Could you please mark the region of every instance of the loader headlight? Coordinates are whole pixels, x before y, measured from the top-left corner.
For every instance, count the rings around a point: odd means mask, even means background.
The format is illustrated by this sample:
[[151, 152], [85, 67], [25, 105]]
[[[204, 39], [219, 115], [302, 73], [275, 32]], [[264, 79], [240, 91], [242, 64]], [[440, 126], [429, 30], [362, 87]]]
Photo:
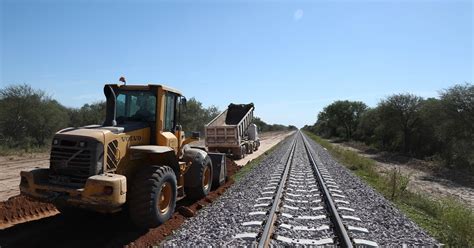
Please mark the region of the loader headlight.
[[79, 143], [79, 147], [86, 147], [87, 146], [87, 142], [83, 141], [80, 141]]
[[59, 144], [59, 140], [57, 139], [53, 139], [53, 145], [58, 145]]

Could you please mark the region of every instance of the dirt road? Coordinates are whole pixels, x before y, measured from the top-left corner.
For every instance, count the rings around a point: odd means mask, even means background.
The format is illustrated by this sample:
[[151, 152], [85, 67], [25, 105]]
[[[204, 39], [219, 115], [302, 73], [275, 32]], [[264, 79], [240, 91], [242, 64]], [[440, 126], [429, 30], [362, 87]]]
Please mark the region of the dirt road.
[[260, 140], [261, 138], [260, 145], [259, 150], [258, 150], [251, 154], [247, 154], [245, 158], [241, 159], [235, 161], [236, 164], [240, 166], [244, 166], [245, 165], [254, 159], [258, 157], [287, 137], [295, 132], [268, 132], [260, 135]]
[[378, 154], [368, 154], [359, 149], [338, 143], [331, 143], [344, 149], [354, 151], [363, 156], [374, 159], [376, 161], [377, 169], [382, 172], [386, 172], [395, 169], [400, 170], [405, 175], [409, 176], [410, 180], [408, 187], [411, 191], [430, 195], [436, 198], [450, 197], [454, 197], [467, 204], [474, 210], [474, 188], [460, 185], [452, 181], [437, 176], [432, 173], [418, 169], [408, 163], [402, 164], [403, 163], [383, 162], [377, 159]]
[[19, 190], [18, 186], [20, 181], [19, 175], [21, 170], [33, 168], [37, 167], [46, 168], [49, 166], [49, 154], [38, 153], [40, 154], [33, 154], [26, 156], [0, 156], [0, 202], [6, 200], [11, 197], [19, 194]]

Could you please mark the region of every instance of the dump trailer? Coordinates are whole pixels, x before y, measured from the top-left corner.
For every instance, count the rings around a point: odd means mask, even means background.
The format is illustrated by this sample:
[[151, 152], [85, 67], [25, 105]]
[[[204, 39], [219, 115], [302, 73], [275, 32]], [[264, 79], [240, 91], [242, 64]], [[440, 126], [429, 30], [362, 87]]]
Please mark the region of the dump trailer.
[[106, 121], [101, 125], [67, 128], [57, 132], [53, 137], [50, 155], [50, 167], [21, 171], [20, 194], [45, 202], [53, 203], [61, 213], [73, 213], [80, 208], [109, 213], [127, 209], [131, 219], [137, 226], [147, 228], [156, 227], [170, 218], [174, 211], [177, 201], [184, 198], [200, 199], [208, 194], [213, 186], [219, 186], [225, 182], [226, 174], [225, 153], [209, 153], [203, 150], [190, 147], [188, 143], [198, 140], [199, 132], [194, 132], [192, 137], [186, 138], [179, 121], [187, 101], [179, 91], [162, 85], [152, 84], [145, 85], [105, 84], [104, 91], [106, 102]]
[[260, 145], [258, 134], [257, 126], [252, 123], [254, 107], [253, 103], [247, 104], [235, 104], [231, 103], [225, 111], [221, 113], [209, 123], [205, 126], [205, 141], [209, 151], [221, 152], [232, 155], [237, 159], [245, 157], [246, 154], [252, 153], [258, 149]]

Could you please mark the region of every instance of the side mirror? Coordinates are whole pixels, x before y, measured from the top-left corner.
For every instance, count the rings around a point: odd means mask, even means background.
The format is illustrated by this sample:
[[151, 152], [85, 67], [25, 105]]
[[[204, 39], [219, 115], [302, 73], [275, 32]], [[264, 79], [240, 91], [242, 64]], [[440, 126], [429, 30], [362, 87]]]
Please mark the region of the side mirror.
[[201, 138], [200, 137], [200, 132], [192, 132], [192, 138], [197, 139]]
[[187, 104], [187, 99], [184, 97], [182, 97], [181, 100], [181, 106], [185, 108], [186, 110]]

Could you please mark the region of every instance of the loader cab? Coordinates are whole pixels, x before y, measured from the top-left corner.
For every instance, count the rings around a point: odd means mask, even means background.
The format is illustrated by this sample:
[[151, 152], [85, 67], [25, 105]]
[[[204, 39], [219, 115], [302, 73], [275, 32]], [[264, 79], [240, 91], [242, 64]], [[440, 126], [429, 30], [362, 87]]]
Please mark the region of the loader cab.
[[171, 147], [177, 151], [181, 140], [184, 139], [184, 134], [179, 125], [179, 120], [182, 104], [185, 101], [180, 92], [162, 85], [113, 85], [109, 84], [104, 86], [104, 92], [107, 99], [107, 104], [106, 119], [103, 126], [113, 126], [123, 128], [124, 132], [138, 138], [132, 140], [132, 145], [158, 145]]

